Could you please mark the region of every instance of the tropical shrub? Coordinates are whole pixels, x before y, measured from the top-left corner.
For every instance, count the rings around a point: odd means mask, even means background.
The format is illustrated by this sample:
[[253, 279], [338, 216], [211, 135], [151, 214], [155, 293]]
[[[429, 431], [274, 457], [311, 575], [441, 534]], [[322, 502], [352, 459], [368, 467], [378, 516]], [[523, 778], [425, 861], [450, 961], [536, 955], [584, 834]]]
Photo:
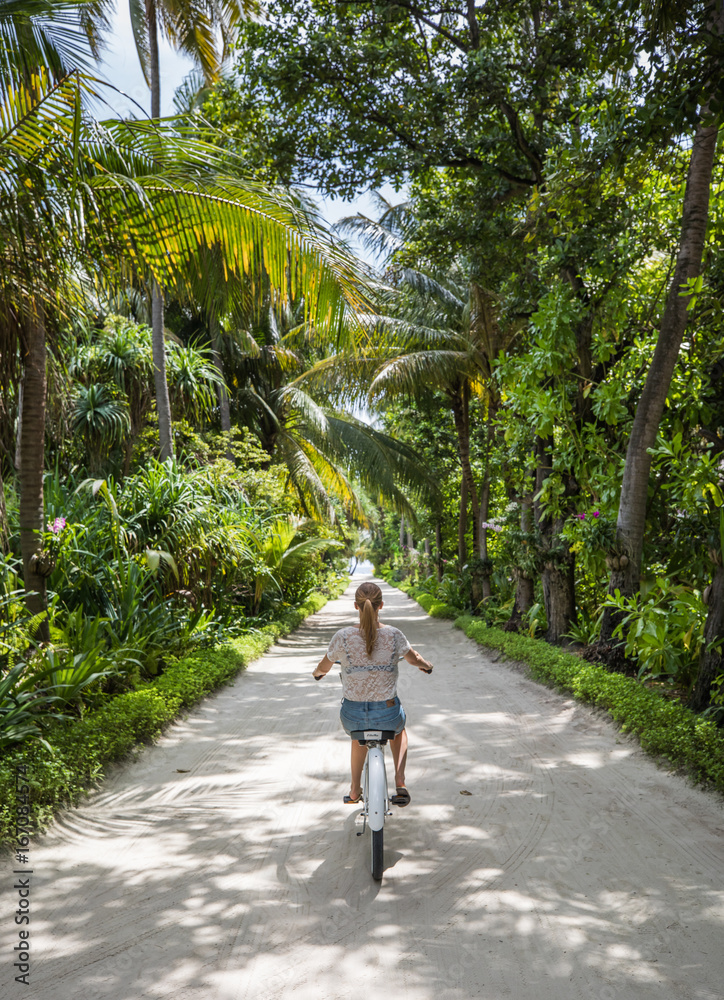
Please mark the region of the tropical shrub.
[[629, 598], [622, 597], [618, 590], [605, 601], [604, 606], [615, 608], [622, 616], [613, 635], [625, 640], [625, 655], [637, 662], [639, 678], [663, 678], [688, 688], [694, 681], [703, 640], [707, 608], [699, 591], [675, 584], [665, 577], [658, 577], [654, 587], [645, 594], [639, 593]]

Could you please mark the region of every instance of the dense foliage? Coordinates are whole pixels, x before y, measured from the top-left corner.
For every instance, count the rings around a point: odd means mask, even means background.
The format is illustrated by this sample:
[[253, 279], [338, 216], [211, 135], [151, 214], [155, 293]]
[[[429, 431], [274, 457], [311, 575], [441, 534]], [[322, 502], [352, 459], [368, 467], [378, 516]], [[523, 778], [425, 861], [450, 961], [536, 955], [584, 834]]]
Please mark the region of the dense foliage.
[[522, 0], [506, 4], [350, 6], [310, 0], [300, 8], [275, 0], [265, 20], [244, 26], [237, 47], [236, 78], [217, 87], [204, 108], [259, 177], [314, 180], [328, 193], [347, 194], [384, 181], [407, 188], [405, 205], [380, 202], [377, 217], [351, 219], [347, 226], [376, 253], [387, 287], [377, 295], [374, 328], [357, 352], [316, 367], [311, 384], [375, 409], [385, 428], [422, 454], [439, 487], [433, 502], [417, 506], [415, 519], [385, 515], [376, 530], [373, 548], [379, 566], [424, 579], [432, 596], [509, 627], [537, 631], [555, 643], [575, 641], [611, 668], [666, 682], [700, 711], [719, 697], [724, 637], [720, 454], [724, 448], [721, 398], [721, 198], [717, 138], [722, 106], [720, 12], [714, 5], [540, 5]]

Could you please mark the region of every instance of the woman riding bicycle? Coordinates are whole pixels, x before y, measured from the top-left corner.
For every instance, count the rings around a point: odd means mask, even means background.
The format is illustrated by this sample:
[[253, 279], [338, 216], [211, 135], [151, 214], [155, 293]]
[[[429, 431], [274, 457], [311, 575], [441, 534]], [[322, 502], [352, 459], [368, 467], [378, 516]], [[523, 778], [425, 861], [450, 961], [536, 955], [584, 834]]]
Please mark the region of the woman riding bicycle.
[[[390, 743], [395, 769], [396, 794], [389, 801], [399, 806], [407, 805], [411, 798], [405, 784], [405, 770], [408, 744], [405, 726], [406, 717], [396, 692], [399, 660], [404, 659], [426, 673], [432, 673], [433, 666], [412, 648], [403, 633], [395, 627], [382, 624], [378, 619], [379, 610], [383, 607], [382, 592], [376, 584], [366, 581], [356, 590], [354, 607], [359, 611], [359, 625], [346, 626], [335, 633], [324, 656], [312, 673], [316, 680], [327, 674], [336, 661], [342, 664], [343, 696], [340, 718], [346, 733], [363, 730], [389, 730], [397, 734]], [[344, 803], [355, 804], [361, 801], [361, 777], [367, 748], [353, 739], [351, 746], [351, 781], [350, 794], [344, 796]]]

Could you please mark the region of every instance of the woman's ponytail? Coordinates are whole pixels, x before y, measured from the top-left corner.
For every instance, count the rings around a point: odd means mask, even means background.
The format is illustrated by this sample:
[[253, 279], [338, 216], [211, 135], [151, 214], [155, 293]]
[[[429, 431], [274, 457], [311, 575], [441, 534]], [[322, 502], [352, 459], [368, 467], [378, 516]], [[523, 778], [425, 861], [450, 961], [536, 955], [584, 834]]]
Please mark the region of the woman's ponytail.
[[372, 655], [377, 637], [377, 613], [382, 603], [382, 592], [376, 584], [369, 582], [360, 585], [355, 594], [355, 601], [360, 611], [360, 628], [365, 640], [366, 650], [368, 657]]

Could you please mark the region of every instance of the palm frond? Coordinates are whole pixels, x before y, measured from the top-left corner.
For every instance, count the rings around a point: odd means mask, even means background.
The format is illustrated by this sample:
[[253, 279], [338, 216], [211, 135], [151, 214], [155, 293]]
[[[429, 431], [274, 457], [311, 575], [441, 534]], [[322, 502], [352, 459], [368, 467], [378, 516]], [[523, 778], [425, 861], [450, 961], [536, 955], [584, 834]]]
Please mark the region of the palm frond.
[[150, 45], [145, 0], [129, 0], [130, 19], [137, 53], [146, 84], [150, 87], [151, 81]]
[[106, 0], [5, 0], [0, 7], [0, 92], [5, 93], [18, 83], [29, 79], [40, 71], [44, 71], [56, 80], [76, 69], [88, 69], [101, 53], [103, 31], [108, 28], [110, 5]]
[[466, 352], [438, 350], [428, 350], [404, 354], [386, 363], [376, 375], [370, 386], [368, 398], [371, 402], [383, 400], [388, 396], [405, 396], [412, 397], [423, 391], [444, 390], [459, 381], [476, 377], [478, 372], [474, 363]]
[[[209, 294], [208, 274], [203, 267], [209, 253], [218, 253], [227, 279], [246, 286], [252, 299], [271, 287], [276, 301], [285, 302], [291, 297], [302, 299], [306, 319], [335, 343], [343, 341], [368, 299], [363, 273], [349, 253], [329, 236], [294, 195], [213, 171], [220, 161], [217, 149], [166, 123], [126, 122], [93, 122], [82, 111], [78, 97], [91, 84], [78, 74], [56, 86], [40, 80], [42, 96], [39, 101], [24, 87], [16, 88], [0, 105], [0, 188], [17, 200], [26, 196], [16, 184], [18, 172], [35, 170], [31, 222], [38, 234], [16, 233], [14, 258], [4, 254], [0, 260], [0, 283], [4, 264], [8, 281], [30, 294], [31, 284], [38, 291], [38, 250], [42, 248], [50, 270], [74, 245], [98, 269], [122, 256], [129, 276], [135, 269], [182, 295], [197, 295], [203, 305], [217, 306], [217, 301], [203, 298]], [[64, 210], [58, 218], [59, 198]]]
[[336, 223], [335, 230], [357, 238], [366, 249], [387, 262], [400, 250], [409, 231], [412, 219], [409, 201], [394, 205], [378, 192], [373, 192], [373, 199], [380, 213], [380, 217], [374, 220], [361, 213], [343, 218]]

